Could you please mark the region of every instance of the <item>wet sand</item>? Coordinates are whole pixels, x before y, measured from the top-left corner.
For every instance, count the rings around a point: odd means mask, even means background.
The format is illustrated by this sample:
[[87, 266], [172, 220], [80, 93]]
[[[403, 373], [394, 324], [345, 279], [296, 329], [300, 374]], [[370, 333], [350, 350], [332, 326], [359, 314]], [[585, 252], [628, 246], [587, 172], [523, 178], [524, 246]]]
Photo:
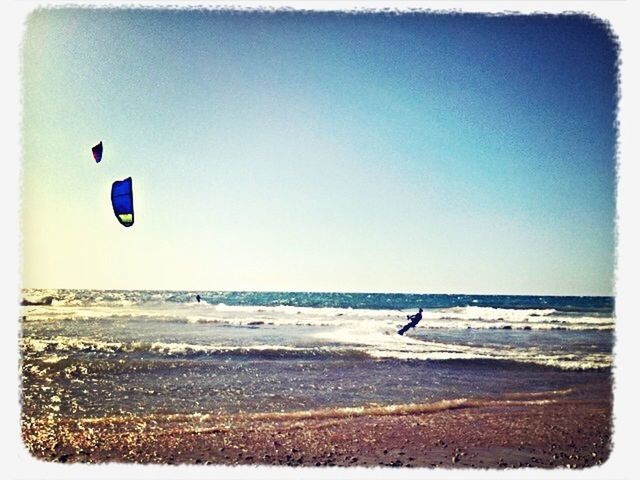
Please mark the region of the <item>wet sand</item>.
[[23, 437], [26, 447], [36, 458], [58, 462], [128, 462], [182, 464], [257, 465], [280, 465], [314, 467], [333, 466], [475, 468], [512, 468], [527, 467], [550, 468], [582, 468], [603, 463], [609, 457], [611, 446], [611, 400], [604, 397], [555, 396], [493, 401], [460, 401], [456, 403], [402, 406], [398, 408], [368, 407], [361, 409], [328, 409], [310, 412], [263, 414], [207, 415], [150, 415], [84, 419], [61, 418], [53, 416], [35, 419], [23, 418]]

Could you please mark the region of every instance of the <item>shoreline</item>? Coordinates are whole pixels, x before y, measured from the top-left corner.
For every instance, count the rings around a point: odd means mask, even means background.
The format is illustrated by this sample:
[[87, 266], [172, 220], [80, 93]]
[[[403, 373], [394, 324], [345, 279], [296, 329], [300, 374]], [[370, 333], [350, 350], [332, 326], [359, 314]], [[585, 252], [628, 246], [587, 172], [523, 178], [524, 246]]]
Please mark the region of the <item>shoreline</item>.
[[46, 461], [98, 463], [111, 462], [235, 465], [281, 465], [310, 467], [337, 466], [455, 468], [517, 468], [526, 467], [549, 468], [582, 468], [603, 464], [611, 453], [612, 406], [610, 398], [582, 398], [553, 391], [550, 395], [537, 395], [533, 398], [486, 401], [460, 399], [458, 403], [328, 409], [300, 412], [211, 415], [188, 414], [132, 416], [79, 419], [53, 417], [34, 419], [23, 418], [23, 441], [28, 451], [35, 457]]

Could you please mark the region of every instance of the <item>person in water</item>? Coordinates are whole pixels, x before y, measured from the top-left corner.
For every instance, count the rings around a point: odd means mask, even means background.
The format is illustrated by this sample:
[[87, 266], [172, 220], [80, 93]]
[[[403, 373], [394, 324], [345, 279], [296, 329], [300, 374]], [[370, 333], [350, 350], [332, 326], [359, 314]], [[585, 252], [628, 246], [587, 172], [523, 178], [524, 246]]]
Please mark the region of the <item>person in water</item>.
[[422, 317], [422, 313], [423, 309], [419, 307], [419, 312], [413, 315], [407, 315], [407, 319], [410, 320], [408, 324], [401, 328], [398, 332], [398, 334], [402, 335], [410, 328], [415, 328], [416, 325], [421, 321]]
[[197, 293], [196, 298], [197, 302], [200, 303], [201, 299], [200, 295], [198, 294]]

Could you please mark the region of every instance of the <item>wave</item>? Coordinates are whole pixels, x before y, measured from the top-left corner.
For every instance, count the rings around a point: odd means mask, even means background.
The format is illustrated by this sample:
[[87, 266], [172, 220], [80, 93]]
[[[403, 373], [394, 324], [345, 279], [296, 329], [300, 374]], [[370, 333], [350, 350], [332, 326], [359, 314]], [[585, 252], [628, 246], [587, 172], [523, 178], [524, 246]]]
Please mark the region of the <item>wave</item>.
[[[389, 309], [363, 309], [328, 307], [306, 307], [279, 305], [275, 306], [253, 305], [237, 305], [197, 303], [158, 303], [132, 304], [124, 300], [118, 305], [92, 305], [58, 304], [55, 300], [50, 304], [31, 305], [23, 307], [24, 322], [51, 321], [125, 320], [136, 321], [161, 321], [179, 323], [196, 323], [200, 324], [219, 323], [239, 325], [314, 326], [319, 327], [352, 325], [368, 322], [372, 325], [381, 324], [392, 330], [406, 322], [407, 312]], [[580, 330], [613, 330], [615, 321], [611, 316], [595, 313], [585, 314], [561, 312], [555, 309], [519, 309], [467, 306], [424, 310], [420, 328], [433, 329], [484, 329], [499, 328], [529, 330], [552, 330], [557, 329]]]
[[50, 296], [45, 296], [43, 297], [38, 297], [37, 299], [31, 300], [30, 300], [23, 298], [20, 303], [21, 306], [33, 306], [52, 305], [55, 300], [54, 297]]
[[[219, 432], [232, 427], [229, 421], [265, 421], [269, 422], [280, 421], [314, 421], [335, 420], [371, 416], [398, 416], [430, 414], [461, 409], [532, 406], [533, 405], [548, 405], [562, 402], [571, 391], [571, 389], [558, 391], [506, 394], [500, 397], [490, 398], [454, 398], [432, 402], [384, 405], [367, 405], [348, 407], [330, 407], [299, 411], [224, 413], [155, 413], [142, 416], [149, 421], [198, 423], [198, 433], [207, 433], [206, 422], [224, 421], [224, 425], [216, 425], [215, 432]], [[79, 421], [85, 424], [111, 424], [119, 422], [128, 422], [132, 420], [131, 416], [110, 416], [95, 418], [84, 418]]]
[[367, 355], [357, 349], [324, 346], [302, 347], [279, 345], [256, 344], [252, 345], [226, 345], [222, 344], [210, 345], [179, 342], [110, 342], [84, 337], [74, 338], [58, 336], [50, 339], [23, 338], [21, 342], [23, 353], [29, 356], [36, 354], [49, 354], [61, 359], [59, 353], [146, 353], [154, 353], [171, 357], [192, 356], [237, 355], [254, 355], [262, 357], [302, 357], [337, 356], [362, 357]]
[[543, 399], [539, 398], [513, 400], [507, 399], [478, 399], [458, 398], [456, 399], [443, 400], [431, 403], [370, 406], [333, 408], [307, 411], [261, 413], [245, 414], [249, 418], [255, 420], [299, 420], [312, 419], [316, 420], [348, 418], [366, 416], [397, 416], [426, 414], [458, 409], [506, 406], [517, 406], [540, 405], [556, 403], [558, 399], [550, 398]]
[[570, 370], [581, 370], [607, 368], [612, 366], [611, 355], [604, 353], [550, 351], [535, 347], [516, 347], [512, 345], [507, 348], [503, 346], [471, 345], [428, 340], [412, 337], [400, 336], [380, 328], [367, 330], [357, 327], [349, 329], [343, 328], [315, 333], [314, 337], [324, 341], [354, 345], [362, 345], [363, 350], [372, 358], [385, 359], [435, 361], [460, 360], [482, 360], [505, 361], [534, 364]]
[[30, 360], [37, 359], [46, 363], [54, 363], [73, 354], [97, 354], [145, 353], [170, 358], [188, 358], [213, 356], [249, 356], [253, 358], [268, 359], [330, 358], [414, 361], [503, 361], [532, 364], [568, 370], [586, 370], [610, 368], [612, 364], [610, 355], [602, 353], [561, 353], [544, 351], [537, 348], [509, 348], [464, 345], [421, 341], [416, 339], [394, 336], [359, 335], [354, 339], [343, 335], [336, 339], [330, 336], [326, 338], [336, 340], [336, 344], [328, 345], [300, 346], [265, 344], [232, 345], [224, 344], [200, 344], [181, 342], [112, 342], [84, 337], [68, 337], [60, 336], [48, 339], [24, 338], [20, 342], [23, 355]]

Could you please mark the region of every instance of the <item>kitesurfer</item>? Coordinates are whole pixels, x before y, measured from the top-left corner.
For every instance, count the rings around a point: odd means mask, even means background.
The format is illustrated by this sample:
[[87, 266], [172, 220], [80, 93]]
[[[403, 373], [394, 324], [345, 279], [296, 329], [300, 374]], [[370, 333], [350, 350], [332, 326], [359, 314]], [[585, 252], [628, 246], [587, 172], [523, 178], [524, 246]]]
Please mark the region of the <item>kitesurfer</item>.
[[398, 334], [402, 335], [410, 328], [415, 328], [416, 325], [421, 321], [422, 317], [422, 313], [423, 309], [419, 308], [419, 312], [413, 315], [407, 315], [407, 319], [410, 320], [408, 324], [401, 328], [398, 332]]
[[199, 303], [201, 302], [201, 298], [199, 294], [197, 294], [196, 297], [197, 302]]

